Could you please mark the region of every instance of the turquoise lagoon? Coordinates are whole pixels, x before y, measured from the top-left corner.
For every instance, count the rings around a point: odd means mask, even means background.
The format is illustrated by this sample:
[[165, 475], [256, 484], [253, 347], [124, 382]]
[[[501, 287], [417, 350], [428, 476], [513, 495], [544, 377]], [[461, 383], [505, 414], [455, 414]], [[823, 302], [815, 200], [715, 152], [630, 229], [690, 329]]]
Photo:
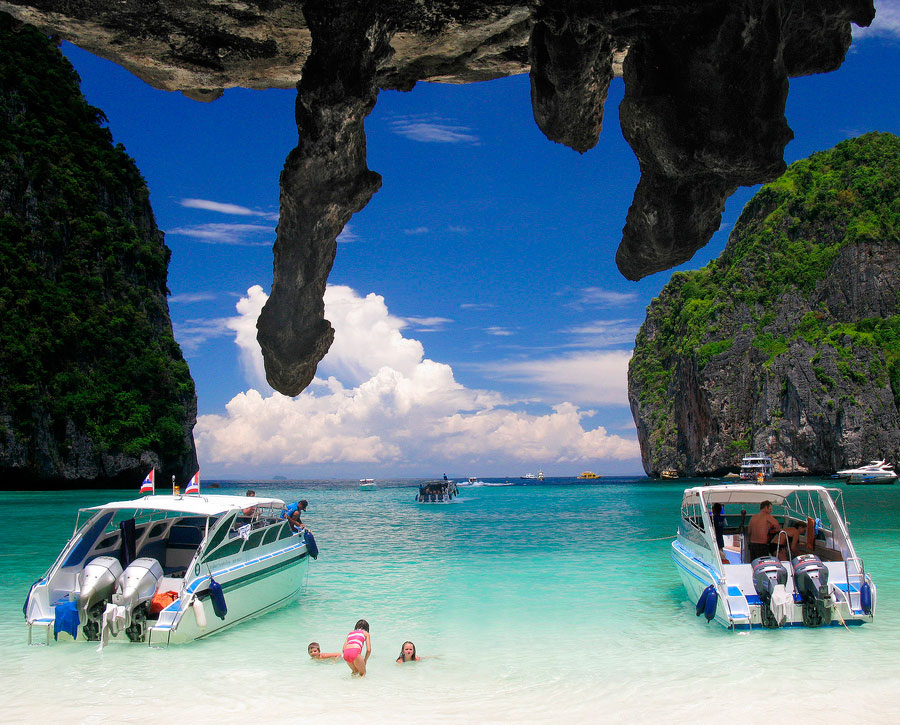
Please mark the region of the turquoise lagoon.
[[[692, 481], [656, 482], [638, 478], [605, 478], [587, 485], [553, 478], [543, 484], [464, 488], [459, 502], [443, 505], [416, 505], [410, 482], [381, 482], [375, 492], [361, 492], [354, 482], [252, 482], [258, 494], [311, 501], [305, 520], [315, 533], [322, 554], [308, 568], [306, 586], [297, 603], [209, 638], [166, 650], [123, 644], [98, 652], [93, 644], [68, 642], [28, 648], [21, 607], [30, 583], [48, 567], [71, 532], [77, 508], [131, 495], [127, 492], [82, 491], [0, 494], [4, 513], [0, 536], [0, 674], [5, 690], [3, 722], [58, 721], [92, 723], [144, 722], [175, 718], [183, 722], [248, 721], [378, 722], [409, 719], [432, 722], [779, 722], [784, 721], [895, 722], [900, 711], [900, 628], [899, 505], [898, 486], [844, 487], [846, 509], [855, 545], [879, 587], [876, 622], [850, 629], [731, 632], [695, 616], [669, 555], [683, 489]], [[315, 639], [325, 651], [336, 651], [358, 618], [370, 621], [373, 647], [367, 679], [354, 680], [344, 662], [312, 662], [305, 647]], [[410, 639], [427, 659], [413, 665], [395, 665], [402, 641]], [[216, 493], [242, 492], [248, 483], [222, 482]]]

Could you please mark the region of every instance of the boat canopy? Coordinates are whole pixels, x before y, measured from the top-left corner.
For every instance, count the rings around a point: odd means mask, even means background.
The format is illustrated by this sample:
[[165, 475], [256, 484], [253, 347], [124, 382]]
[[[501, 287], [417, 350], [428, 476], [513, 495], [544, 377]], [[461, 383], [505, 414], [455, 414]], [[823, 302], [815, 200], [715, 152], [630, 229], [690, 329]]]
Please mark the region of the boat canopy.
[[127, 501], [116, 501], [85, 509], [84, 511], [119, 510], [145, 510], [175, 512], [198, 515], [213, 516], [232, 510], [248, 508], [253, 506], [262, 507], [280, 508], [284, 506], [283, 500], [273, 498], [223, 495], [149, 495], [144, 497]]
[[770, 501], [775, 505], [782, 504], [786, 498], [793, 494], [805, 492], [819, 494], [828, 490], [824, 487], [812, 485], [765, 485], [755, 484], [751, 485], [727, 484], [725, 485], [697, 487], [686, 489], [684, 493], [683, 504], [697, 503], [701, 495], [706, 503], [760, 503], [766, 500]]

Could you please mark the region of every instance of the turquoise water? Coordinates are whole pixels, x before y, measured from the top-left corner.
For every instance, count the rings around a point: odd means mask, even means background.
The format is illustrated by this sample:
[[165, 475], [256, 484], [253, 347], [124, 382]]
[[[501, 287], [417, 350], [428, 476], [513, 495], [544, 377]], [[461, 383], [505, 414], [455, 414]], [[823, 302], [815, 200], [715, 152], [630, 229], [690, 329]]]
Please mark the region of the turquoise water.
[[[7, 696], [2, 720], [10, 723], [62, 717], [68, 722], [109, 723], [176, 717], [196, 722], [281, 718], [289, 721], [366, 722], [413, 718], [433, 722], [613, 722], [656, 719], [672, 722], [771, 722], [776, 718], [839, 718], [843, 721], [894, 722], [899, 706], [896, 654], [900, 645], [900, 575], [897, 564], [900, 505], [897, 486], [843, 487], [852, 538], [879, 590], [876, 622], [851, 629], [730, 632], [695, 616], [669, 555], [670, 538], [675, 528], [685, 481], [653, 482], [642, 479], [603, 479], [596, 485], [571, 485], [571, 480], [552, 480], [542, 485], [463, 488], [459, 502], [443, 505], [416, 505], [410, 485], [380, 481], [376, 492], [360, 492], [356, 482], [253, 483], [258, 494], [311, 502], [304, 520], [315, 533], [322, 554], [309, 567], [306, 587], [297, 603], [202, 641], [163, 650], [118, 644], [98, 653], [93, 645], [70, 643], [28, 648], [21, 606], [31, 582], [45, 571], [71, 533], [77, 508], [131, 496], [130, 492], [1, 493], [5, 521], [0, 529], [0, 673]], [[343, 662], [312, 662], [305, 646], [314, 639], [327, 651], [336, 651], [359, 617], [370, 621], [373, 650], [367, 679], [355, 680]], [[410, 638], [426, 659], [414, 665], [394, 665], [402, 642]], [[247, 483], [222, 483], [219, 493], [243, 492]]]

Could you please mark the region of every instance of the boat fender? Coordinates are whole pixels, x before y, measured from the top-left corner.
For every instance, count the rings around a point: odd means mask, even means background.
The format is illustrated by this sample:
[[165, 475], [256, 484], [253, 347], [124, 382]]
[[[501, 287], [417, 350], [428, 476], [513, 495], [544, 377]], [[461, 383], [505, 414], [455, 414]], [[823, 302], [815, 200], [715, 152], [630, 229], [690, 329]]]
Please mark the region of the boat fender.
[[710, 586], [703, 590], [697, 602], [695, 610], [696, 616], [700, 616], [705, 610], [706, 604], [710, 591], [713, 588]]
[[206, 629], [207, 625], [207, 621], [203, 605], [200, 599], [195, 596], [192, 602], [192, 608], [195, 618], [196, 623], [199, 629]]
[[863, 612], [868, 615], [872, 614], [872, 596], [871, 587], [868, 581], [864, 581], [860, 588], [860, 602]]
[[227, 607], [223, 591], [221, 585], [210, 576], [209, 590], [210, 598], [212, 602], [214, 612], [220, 619], [224, 620], [227, 613]]
[[712, 585], [708, 588], [710, 591], [705, 604], [704, 614], [708, 622], [714, 618], [716, 613], [718, 598], [718, 593]]
[[309, 530], [305, 530], [303, 538], [306, 545], [309, 556], [313, 558], [313, 559], [317, 559], [318, 553], [318, 548], [313, 535]]

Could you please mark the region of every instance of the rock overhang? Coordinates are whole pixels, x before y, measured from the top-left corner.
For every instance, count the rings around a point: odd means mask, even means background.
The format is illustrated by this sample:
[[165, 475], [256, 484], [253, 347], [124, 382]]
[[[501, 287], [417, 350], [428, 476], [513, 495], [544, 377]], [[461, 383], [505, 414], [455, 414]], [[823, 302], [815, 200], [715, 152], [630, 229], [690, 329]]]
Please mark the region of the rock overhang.
[[336, 238], [352, 215], [364, 207], [381, 184], [381, 177], [367, 167], [364, 122], [381, 89], [410, 90], [418, 81], [469, 83], [529, 72], [534, 119], [547, 137], [583, 153], [594, 146], [602, 130], [603, 108], [611, 77], [623, 75], [626, 95], [620, 107], [621, 131], [639, 159], [641, 175], [615, 260], [622, 274], [632, 281], [687, 261], [718, 229], [725, 201], [738, 187], [772, 180], [784, 170], [783, 151], [792, 134], [784, 116], [789, 77], [839, 68], [851, 41], [850, 24], [868, 25], [875, 15], [872, 0], [690, 0], [662, 3], [647, 0], [494, 2], [471, 0], [384, 0], [367, 4], [356, 0], [160, 0], [150, 5], [133, 0], [35, 0], [31, 2], [0, 1], [0, 9], [119, 64], [156, 88], [179, 91], [196, 100], [212, 101], [226, 88], [297, 88], [298, 145], [287, 158], [281, 177], [281, 215], [275, 244], [272, 292], [257, 326], [269, 381], [276, 390], [294, 396], [308, 385], [334, 337], [321, 300], [336, 252]]

